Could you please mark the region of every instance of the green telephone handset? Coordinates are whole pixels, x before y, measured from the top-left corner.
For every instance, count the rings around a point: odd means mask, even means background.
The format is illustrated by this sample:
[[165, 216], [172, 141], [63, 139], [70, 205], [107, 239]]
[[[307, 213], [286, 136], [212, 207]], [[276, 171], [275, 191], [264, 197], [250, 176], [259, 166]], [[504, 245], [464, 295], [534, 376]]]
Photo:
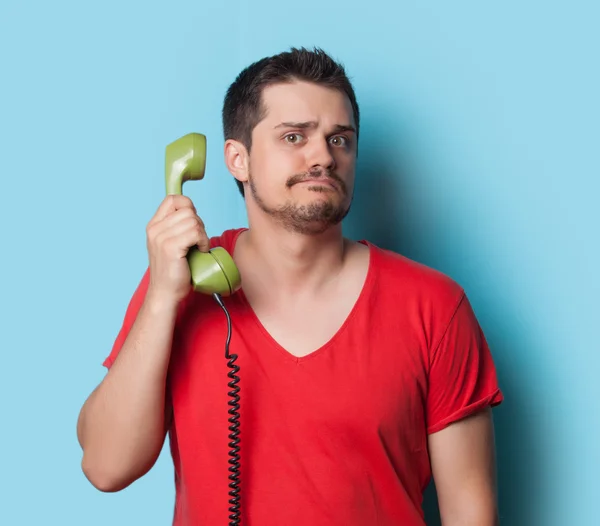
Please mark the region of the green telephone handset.
[[[218, 294], [222, 296], [228, 296], [236, 292], [241, 286], [240, 274], [230, 254], [223, 247], [216, 247], [207, 252], [202, 252], [196, 247], [192, 247], [188, 253], [187, 258], [189, 263], [193, 288], [195, 291], [207, 294]], [[174, 194], [181, 195], [184, 182], [191, 180], [200, 180], [204, 177], [206, 162], [206, 136], [198, 133], [190, 133], [167, 145], [165, 159], [165, 178], [167, 194]]]

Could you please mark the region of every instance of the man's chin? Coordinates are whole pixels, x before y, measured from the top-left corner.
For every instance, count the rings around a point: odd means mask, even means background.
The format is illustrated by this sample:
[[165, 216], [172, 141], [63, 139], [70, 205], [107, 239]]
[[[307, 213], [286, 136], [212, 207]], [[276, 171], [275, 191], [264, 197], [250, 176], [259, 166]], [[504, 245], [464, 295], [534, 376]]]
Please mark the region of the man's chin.
[[346, 206], [344, 199], [335, 189], [328, 187], [318, 187], [314, 188], [310, 187], [306, 187], [303, 192], [300, 192], [296, 195], [294, 197], [292, 206], [298, 209], [322, 209], [323, 213], [327, 213], [326, 210], [339, 209]]
[[281, 213], [277, 216], [281, 224], [290, 231], [307, 235], [319, 235], [325, 233], [326, 231], [339, 225], [349, 212], [349, 208], [334, 207], [331, 203], [321, 203], [321, 206], [313, 201], [313, 202], [305, 206], [299, 206], [293, 209], [288, 209], [285, 213]]
[[340, 224], [349, 212], [350, 206], [342, 197], [338, 190], [328, 186], [317, 185], [313, 186], [303, 183], [304, 188], [293, 196], [287, 203], [272, 207], [263, 202], [255, 189], [251, 187], [254, 199], [260, 209], [288, 231], [309, 235], [319, 235]]

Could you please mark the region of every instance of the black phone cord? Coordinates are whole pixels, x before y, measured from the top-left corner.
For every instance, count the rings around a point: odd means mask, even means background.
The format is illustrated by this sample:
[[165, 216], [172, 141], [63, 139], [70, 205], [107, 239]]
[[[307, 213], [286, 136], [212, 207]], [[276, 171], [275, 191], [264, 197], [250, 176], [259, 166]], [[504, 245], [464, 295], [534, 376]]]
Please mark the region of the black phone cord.
[[231, 369], [227, 376], [232, 380], [227, 385], [231, 389], [228, 393], [230, 399], [228, 403], [230, 407], [228, 412], [231, 416], [228, 420], [230, 424], [229, 429], [230, 432], [229, 437], [230, 441], [228, 444], [230, 448], [229, 455], [229, 481], [230, 494], [229, 505], [229, 526], [238, 526], [240, 523], [240, 457], [239, 420], [240, 416], [239, 412], [240, 404], [239, 388], [238, 384], [240, 380], [236, 373], [240, 370], [240, 366], [235, 364], [238, 357], [236, 354], [230, 354], [229, 347], [231, 339], [232, 330], [231, 317], [220, 295], [216, 293], [212, 295], [225, 313], [227, 321], [227, 335], [225, 347], [225, 357], [228, 361], [227, 365]]

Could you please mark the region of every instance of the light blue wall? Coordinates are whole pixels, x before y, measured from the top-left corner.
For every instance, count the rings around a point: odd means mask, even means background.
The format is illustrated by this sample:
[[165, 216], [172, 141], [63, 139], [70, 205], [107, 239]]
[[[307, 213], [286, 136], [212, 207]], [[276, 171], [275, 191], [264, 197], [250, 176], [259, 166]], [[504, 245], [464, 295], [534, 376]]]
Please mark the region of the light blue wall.
[[[187, 187], [211, 233], [246, 223], [242, 202], [222, 160], [220, 113], [223, 93], [238, 71], [251, 61], [294, 45], [320, 45], [347, 64], [364, 114], [356, 205], [346, 225], [349, 236], [366, 237], [448, 273], [466, 287], [493, 350], [507, 401], [496, 412], [502, 525], [515, 526], [564, 526], [597, 524], [599, 449], [598, 327], [600, 323], [598, 264], [599, 131], [598, 10], [591, 2], [409, 2], [382, 0], [363, 2], [185, 1], [23, 2], [4, 0], [0, 7], [1, 293], [1, 371], [0, 524], [15, 525], [167, 525], [172, 515], [172, 470], [166, 449], [150, 474], [122, 493], [107, 495], [95, 491], [80, 472], [75, 426], [81, 403], [105, 373], [101, 365], [118, 330], [127, 301], [146, 263], [144, 226], [162, 197], [164, 144], [193, 129], [209, 136], [208, 176], [204, 182]], [[427, 506], [430, 517], [436, 515], [430, 492]]]

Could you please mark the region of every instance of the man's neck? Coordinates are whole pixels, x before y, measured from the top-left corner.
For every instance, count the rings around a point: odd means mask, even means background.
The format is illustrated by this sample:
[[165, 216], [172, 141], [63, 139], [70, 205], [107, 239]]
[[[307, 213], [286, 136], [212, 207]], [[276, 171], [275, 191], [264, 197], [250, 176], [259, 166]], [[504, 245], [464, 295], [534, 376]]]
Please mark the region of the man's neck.
[[291, 232], [282, 226], [264, 221], [251, 224], [249, 230], [242, 235], [240, 247], [245, 268], [241, 271], [263, 286], [267, 285], [286, 295], [292, 294], [311, 293], [322, 288], [329, 282], [337, 277], [344, 265], [349, 245], [342, 235], [341, 225], [332, 227], [322, 234], [310, 235]]

